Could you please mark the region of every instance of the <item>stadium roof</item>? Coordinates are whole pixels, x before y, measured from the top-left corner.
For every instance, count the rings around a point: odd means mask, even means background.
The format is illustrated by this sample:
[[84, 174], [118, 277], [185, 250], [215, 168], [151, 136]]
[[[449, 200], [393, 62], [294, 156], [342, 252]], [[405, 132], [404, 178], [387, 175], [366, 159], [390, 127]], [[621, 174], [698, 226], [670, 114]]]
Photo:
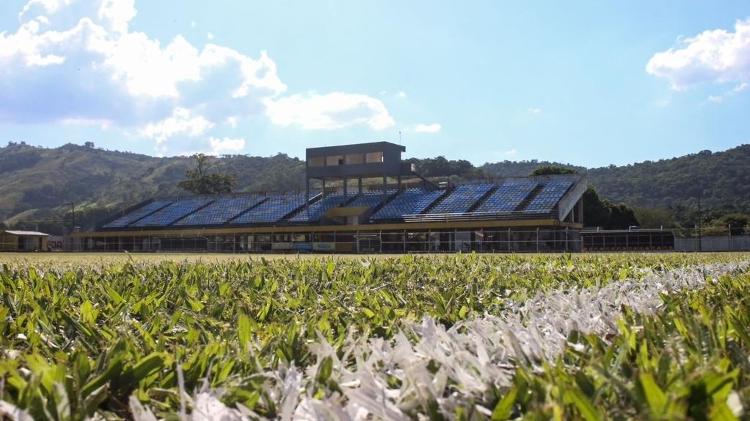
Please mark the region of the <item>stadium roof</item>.
[[50, 235], [45, 233], [34, 231], [12, 230], [4, 230], [1, 232], [4, 232], [11, 235], [22, 236], [48, 236]]
[[403, 146], [390, 142], [382, 141], [380, 142], [371, 142], [343, 145], [315, 147], [307, 148], [306, 151], [308, 156], [314, 156], [331, 153], [344, 153], [365, 152], [376, 151], [393, 150], [403, 152], [407, 149]]

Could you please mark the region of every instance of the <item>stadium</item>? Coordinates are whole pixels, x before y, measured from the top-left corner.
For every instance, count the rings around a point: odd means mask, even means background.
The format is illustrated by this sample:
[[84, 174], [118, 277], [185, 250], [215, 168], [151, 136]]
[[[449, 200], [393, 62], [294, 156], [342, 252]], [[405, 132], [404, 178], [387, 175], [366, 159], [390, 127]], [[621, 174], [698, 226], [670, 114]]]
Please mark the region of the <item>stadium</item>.
[[226, 194], [222, 195], [154, 198], [131, 207], [115, 217], [102, 223], [94, 231], [75, 233], [81, 249], [87, 251], [166, 251], [398, 253], [416, 252], [522, 252], [581, 251], [583, 219], [582, 197], [586, 187], [585, 179], [579, 175], [557, 175], [507, 179], [454, 185], [447, 183], [435, 184], [416, 173], [410, 164], [402, 161], [403, 146], [388, 142], [375, 142], [338, 146], [310, 148], [306, 149], [306, 187], [304, 192]]

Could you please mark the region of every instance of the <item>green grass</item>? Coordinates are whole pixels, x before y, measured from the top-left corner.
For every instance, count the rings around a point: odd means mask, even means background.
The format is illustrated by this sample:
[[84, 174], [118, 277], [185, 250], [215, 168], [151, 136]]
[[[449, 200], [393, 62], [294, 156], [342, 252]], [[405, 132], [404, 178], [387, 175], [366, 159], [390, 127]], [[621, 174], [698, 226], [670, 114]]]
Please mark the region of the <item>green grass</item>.
[[654, 316], [626, 312], [620, 324], [620, 334], [608, 340], [592, 335], [571, 337], [570, 341], [583, 345], [577, 349], [571, 346], [558, 360], [546, 366], [541, 375], [525, 367], [518, 368], [513, 386], [504, 392], [507, 400], [498, 399], [496, 419], [523, 414], [528, 418], [587, 419], [626, 419], [641, 418], [682, 420], [735, 419], [731, 408], [744, 402], [745, 414], [750, 400], [750, 275], [736, 277], [725, 277], [701, 291], [689, 291], [679, 295], [666, 297], [664, 308]]
[[[184, 390], [193, 391], [206, 384], [212, 389], [224, 389], [223, 401], [231, 407], [240, 404], [263, 416], [278, 416], [278, 398], [271, 395], [266, 373], [288, 367], [321, 367], [309, 345], [323, 340], [339, 350], [351, 335], [361, 338], [393, 338], [404, 324], [428, 316], [447, 327], [471, 318], [503, 313], [511, 301], [519, 302], [546, 291], [600, 286], [615, 281], [692, 265], [748, 260], [744, 254], [469, 255], [323, 258], [313, 256], [270, 259], [237, 255], [156, 255], [42, 254], [38, 255], [0, 255], [0, 376], [4, 380], [0, 398], [28, 411], [37, 419], [80, 419], [96, 414], [111, 418], [129, 418], [128, 400], [132, 395], [164, 417], [176, 414], [180, 407], [177, 366], [184, 375]], [[659, 412], [645, 404], [638, 388], [655, 383], [666, 394], [659, 413], [668, 418], [680, 413], [686, 394], [672, 393], [671, 384], [690, 389], [694, 383], [690, 367], [699, 367], [700, 379], [710, 383], [709, 373], [728, 377], [747, 403], [747, 368], [725, 354], [730, 347], [747, 361], [748, 343], [733, 318], [749, 315], [747, 277], [729, 278], [711, 289], [669, 298], [666, 311], [651, 320], [626, 312], [622, 332], [610, 345], [594, 337], [573, 338], [586, 345], [586, 352], [568, 352], [541, 374], [520, 366], [510, 397], [507, 390], [498, 389], [485, 403], [501, 414], [535, 414], [541, 417], [564, 415], [587, 417], [587, 406], [613, 405], [611, 415], [640, 417]], [[660, 362], [668, 341], [702, 340], [705, 336], [712, 346], [695, 352], [685, 347], [691, 366], [679, 362], [675, 353], [668, 364]], [[336, 386], [320, 376], [306, 387], [319, 398], [336, 395]], [[693, 338], [680, 338], [679, 316]], [[650, 381], [641, 365], [656, 364]], [[706, 403], [704, 414], [710, 414], [715, 405]], [[703, 314], [716, 315], [715, 320], [701, 318]]]

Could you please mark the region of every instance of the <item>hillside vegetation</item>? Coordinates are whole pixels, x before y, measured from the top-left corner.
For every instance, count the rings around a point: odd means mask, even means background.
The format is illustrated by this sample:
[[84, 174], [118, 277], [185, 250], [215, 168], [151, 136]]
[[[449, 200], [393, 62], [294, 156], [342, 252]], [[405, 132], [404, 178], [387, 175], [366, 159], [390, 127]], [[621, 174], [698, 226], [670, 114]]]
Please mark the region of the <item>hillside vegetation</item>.
[[[75, 203], [77, 224], [88, 228], [93, 223], [140, 201], [156, 196], [184, 194], [177, 186], [195, 162], [189, 157], [157, 157], [69, 144], [56, 148], [42, 148], [19, 143], [11, 143], [0, 149], [0, 221], [13, 226], [25, 221], [25, 226], [71, 226], [71, 203]], [[410, 159], [421, 174], [431, 178], [458, 181], [528, 175], [538, 168], [551, 165], [566, 166], [586, 175], [600, 196], [614, 203], [623, 203], [640, 208], [654, 208], [666, 210], [682, 221], [690, 221], [696, 212], [700, 196], [702, 209], [719, 213], [750, 212], [750, 145], [745, 145], [721, 152], [706, 151], [677, 158], [628, 165], [587, 169], [566, 164], [537, 161], [487, 163], [477, 168], [467, 161], [451, 160], [441, 157], [426, 159]], [[235, 176], [238, 191], [278, 191], [301, 190], [304, 185], [304, 161], [282, 154], [270, 157], [258, 157], [239, 155], [211, 158], [211, 170]]]
[[[161, 158], [131, 153], [105, 150], [70, 144], [57, 148], [43, 148], [20, 144], [10, 144], [0, 150], [0, 220], [9, 225], [24, 221], [40, 225], [69, 223], [71, 203], [75, 203], [78, 223], [84, 225], [154, 196], [186, 194], [176, 186], [185, 176], [186, 171], [194, 165], [193, 159], [188, 157]], [[240, 191], [275, 191], [300, 189], [303, 184], [305, 162], [280, 154], [272, 157], [254, 157], [238, 155], [211, 159], [212, 168], [217, 171], [234, 175]]]

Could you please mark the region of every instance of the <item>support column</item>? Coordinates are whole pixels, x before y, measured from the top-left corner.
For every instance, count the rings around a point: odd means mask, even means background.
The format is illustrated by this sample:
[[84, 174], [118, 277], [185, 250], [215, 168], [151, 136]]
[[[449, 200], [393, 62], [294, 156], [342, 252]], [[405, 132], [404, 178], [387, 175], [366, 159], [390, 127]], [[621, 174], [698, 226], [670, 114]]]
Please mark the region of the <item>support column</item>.
[[511, 228], [509, 227], [507, 231], [507, 251], [510, 252], [511, 252]]
[[362, 177], [358, 178], [358, 193], [362, 194], [363, 193], [363, 189], [362, 178], [360, 178]]
[[584, 223], [583, 205], [583, 201], [581, 198], [578, 203], [578, 211], [576, 212], [578, 221], [575, 221], [582, 224]]
[[[308, 206], [310, 199], [310, 179], [306, 177], [306, 184], [305, 203], [306, 209], [310, 208]], [[309, 211], [306, 210], [308, 218], [309, 220]]]

